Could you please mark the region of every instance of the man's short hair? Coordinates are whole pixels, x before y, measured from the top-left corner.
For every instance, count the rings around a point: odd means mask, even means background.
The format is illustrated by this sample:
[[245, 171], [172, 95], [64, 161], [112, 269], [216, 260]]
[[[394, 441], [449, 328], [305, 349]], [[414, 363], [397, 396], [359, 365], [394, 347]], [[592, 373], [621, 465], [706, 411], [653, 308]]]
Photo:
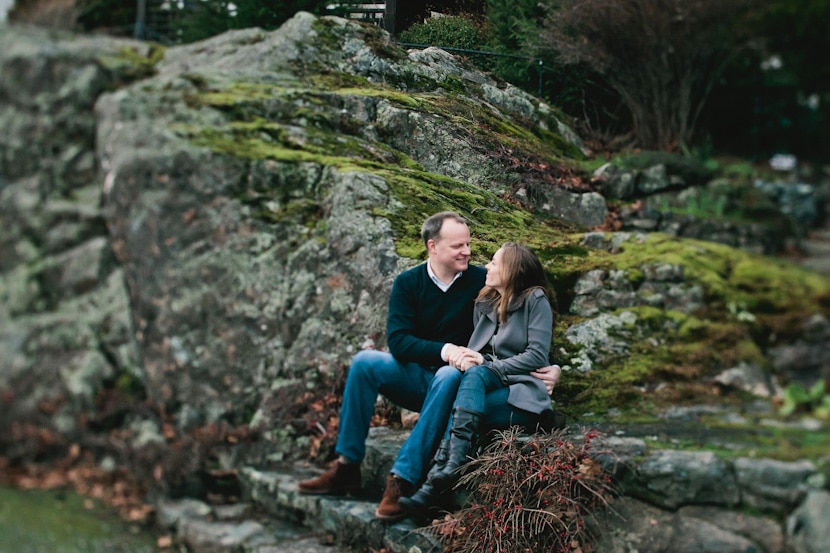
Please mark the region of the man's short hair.
[[421, 234], [425, 247], [429, 240], [440, 241], [440, 233], [443, 223], [447, 219], [452, 219], [459, 223], [466, 225], [468, 224], [466, 219], [457, 213], [452, 211], [444, 211], [435, 214], [426, 219], [422, 225]]

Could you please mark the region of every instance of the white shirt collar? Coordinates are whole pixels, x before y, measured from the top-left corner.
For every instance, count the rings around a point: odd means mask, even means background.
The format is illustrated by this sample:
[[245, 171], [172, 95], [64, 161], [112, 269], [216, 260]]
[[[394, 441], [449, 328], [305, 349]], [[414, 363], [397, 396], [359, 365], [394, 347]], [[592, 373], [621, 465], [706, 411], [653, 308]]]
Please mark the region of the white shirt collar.
[[428, 274], [433, 282], [440, 288], [442, 292], [446, 292], [452, 285], [463, 273], [463, 271], [456, 274], [450, 283], [443, 283], [436, 275], [432, 269], [429, 260], [426, 261]]

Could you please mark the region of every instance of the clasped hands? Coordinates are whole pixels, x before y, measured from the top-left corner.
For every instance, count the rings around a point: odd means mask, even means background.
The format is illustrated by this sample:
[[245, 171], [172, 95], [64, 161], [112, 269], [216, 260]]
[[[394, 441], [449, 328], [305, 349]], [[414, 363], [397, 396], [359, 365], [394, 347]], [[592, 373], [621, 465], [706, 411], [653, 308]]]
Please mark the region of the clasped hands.
[[[463, 372], [473, 366], [481, 365], [485, 362], [482, 354], [466, 347], [454, 345], [450, 345], [447, 351], [447, 360], [449, 365]], [[559, 365], [550, 365], [529, 373], [533, 376], [543, 381], [548, 395], [551, 395], [561, 375], [561, 369]]]
[[474, 366], [481, 365], [484, 363], [484, 359], [481, 353], [462, 346], [451, 346], [448, 352], [448, 364], [463, 372]]

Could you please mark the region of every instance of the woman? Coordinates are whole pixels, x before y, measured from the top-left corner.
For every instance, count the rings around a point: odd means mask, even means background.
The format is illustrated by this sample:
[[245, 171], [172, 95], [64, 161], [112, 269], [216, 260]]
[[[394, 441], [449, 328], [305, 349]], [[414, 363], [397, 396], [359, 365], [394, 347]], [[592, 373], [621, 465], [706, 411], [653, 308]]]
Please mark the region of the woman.
[[449, 437], [442, 442], [435, 456], [435, 462], [424, 483], [411, 497], [401, 498], [400, 503], [415, 519], [424, 520], [441, 493], [454, 485], [460, 476], [460, 469], [474, 452], [485, 407], [485, 397], [488, 392], [503, 389], [507, 392], [507, 402], [516, 412], [527, 414], [527, 419], [542, 419], [552, 414], [550, 398], [543, 383], [528, 373], [547, 365], [554, 321], [553, 299], [541, 263], [536, 255], [527, 247], [509, 241], [501, 247], [486, 266], [485, 286], [477, 297], [474, 312], [474, 330], [467, 347], [450, 360], [450, 365], [465, 373], [456, 396], [449, 428]]

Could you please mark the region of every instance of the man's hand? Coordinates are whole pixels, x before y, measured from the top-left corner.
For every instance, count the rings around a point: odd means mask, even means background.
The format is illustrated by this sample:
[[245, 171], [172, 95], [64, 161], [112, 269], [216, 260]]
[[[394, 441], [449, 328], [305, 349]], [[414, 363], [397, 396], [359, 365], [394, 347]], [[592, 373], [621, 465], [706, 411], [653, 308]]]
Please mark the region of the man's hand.
[[442, 355], [447, 363], [451, 366], [456, 366], [453, 364], [453, 360], [459, 358], [462, 354], [460, 346], [453, 344], [448, 343], [444, 347], [442, 351]]
[[561, 375], [561, 369], [559, 365], [554, 365], [550, 366], [544, 367], [530, 373], [533, 376], [542, 380], [545, 385], [548, 395], [552, 395], [554, 389]]

